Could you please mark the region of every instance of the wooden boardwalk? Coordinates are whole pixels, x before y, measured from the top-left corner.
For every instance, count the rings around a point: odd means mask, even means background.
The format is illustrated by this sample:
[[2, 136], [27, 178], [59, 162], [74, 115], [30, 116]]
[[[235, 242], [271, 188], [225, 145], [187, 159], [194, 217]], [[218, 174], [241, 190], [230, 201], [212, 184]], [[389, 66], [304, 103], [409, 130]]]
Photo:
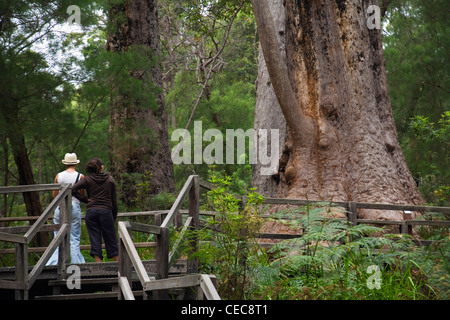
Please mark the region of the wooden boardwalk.
[[[171, 209], [166, 212], [154, 212], [154, 225], [127, 221], [118, 221], [119, 247], [119, 263], [89, 263], [77, 265], [69, 265], [71, 197], [71, 185], [59, 185], [55, 184], [8, 187], [0, 187], [0, 194], [59, 190], [58, 194], [31, 226], [0, 228], [0, 241], [14, 243], [15, 267], [0, 269], [0, 297], [11, 297], [11, 290], [15, 300], [42, 299], [64, 299], [109, 298], [132, 300], [137, 299], [169, 299], [169, 293], [178, 292], [179, 297], [186, 297], [184, 288], [195, 288], [191, 292], [196, 292], [195, 297], [189, 296], [189, 298], [209, 299], [220, 299], [214, 285], [215, 276], [198, 274], [198, 261], [188, 256], [197, 249], [197, 238], [189, 238], [190, 250], [185, 260], [178, 260], [182, 239], [188, 234], [187, 229], [197, 229], [199, 225], [199, 180], [197, 176], [190, 176], [183, 187]], [[34, 267], [29, 265], [28, 253], [34, 249], [29, 245], [38, 232], [49, 232], [58, 231], [49, 245], [44, 250]], [[154, 260], [142, 261], [136, 249], [143, 246], [132, 242], [131, 231], [154, 235], [155, 242], [144, 242], [144, 246], [154, 248]], [[173, 223], [180, 234], [179, 240], [169, 249], [170, 232], [169, 228]], [[61, 210], [59, 226], [46, 224], [58, 205]], [[45, 266], [55, 249], [59, 248], [58, 266]], [[83, 290], [72, 289], [67, 295], [64, 289], [72, 286], [67, 284], [78, 279]], [[180, 211], [182, 204], [189, 197], [189, 210]], [[84, 287], [93, 286], [94, 293], [84, 293]], [[105, 286], [109, 287], [108, 291], [100, 293], [96, 292]], [[69, 268], [75, 268], [78, 273], [71, 274]], [[184, 222], [182, 215], [185, 212], [187, 216]]]
[[[119, 213], [118, 231], [119, 237], [119, 262], [88, 263], [75, 265], [69, 265], [69, 246], [71, 203], [71, 185], [59, 185], [55, 184], [7, 187], [0, 187], [0, 194], [59, 190], [59, 193], [39, 217], [21, 217], [25, 220], [35, 221], [31, 226], [9, 227], [0, 227], [0, 242], [14, 243], [14, 249], [0, 249], [0, 253], [15, 253], [15, 267], [0, 268], [0, 299], [32, 300], [49, 299], [166, 299], [170, 298], [185, 299], [220, 299], [214, 285], [215, 275], [198, 274], [198, 261], [188, 256], [197, 251], [198, 240], [187, 230], [200, 228], [200, 214], [213, 215], [213, 212], [199, 212], [200, 187], [211, 191], [214, 186], [196, 176], [190, 176], [172, 206], [170, 210], [132, 213]], [[410, 233], [414, 225], [424, 225], [450, 227], [450, 221], [412, 220], [408, 211], [450, 213], [450, 207], [437, 207], [346, 202], [334, 202], [329, 204], [345, 208], [348, 221], [352, 224], [367, 223], [381, 225], [398, 225], [400, 233]], [[364, 220], [358, 218], [358, 209], [370, 209], [404, 211], [403, 221]], [[50, 232], [59, 231], [47, 247], [36, 248], [29, 245], [38, 232]], [[280, 199], [266, 198], [265, 204], [287, 204], [293, 206], [303, 206], [318, 202], [298, 199]], [[130, 232], [153, 235], [154, 241], [133, 243]], [[136, 248], [154, 248], [154, 260], [141, 260]], [[152, 216], [152, 224], [120, 220], [132, 216]], [[61, 209], [60, 225], [46, 224], [59, 205]], [[59, 266], [45, 266], [55, 249], [59, 248]], [[259, 234], [259, 238], [286, 239], [302, 235], [272, 234]], [[187, 256], [179, 259], [181, 242], [189, 235], [189, 246]], [[29, 265], [28, 254], [32, 252], [42, 252], [41, 257], [33, 267]], [[180, 236], [170, 249], [169, 242], [171, 230], [176, 230]], [[182, 205], [188, 198], [188, 210], [181, 210]]]
[[[81, 280], [80, 285], [80, 289], [67, 289], [68, 285], [74, 281], [69, 279], [70, 273], [68, 279], [57, 280], [57, 266], [46, 266], [39, 275], [28, 293], [28, 299], [33, 300], [77, 299], [118, 299], [118, 262], [108, 262], [96, 263], [73, 264], [71, 265], [79, 267]], [[170, 277], [179, 277], [188, 274], [187, 264], [187, 260], [177, 260], [169, 271]], [[4, 268], [0, 268], [0, 281], [15, 281], [15, 267], [8, 267]], [[148, 275], [157, 278], [156, 267], [156, 260], [144, 260], [143, 264]], [[132, 275], [132, 287], [136, 297], [142, 299], [142, 288], [136, 275]], [[0, 289], [0, 300], [15, 300], [15, 291], [10, 289]], [[175, 292], [178, 297], [184, 292]], [[32, 272], [32, 267], [28, 267], [28, 272]]]

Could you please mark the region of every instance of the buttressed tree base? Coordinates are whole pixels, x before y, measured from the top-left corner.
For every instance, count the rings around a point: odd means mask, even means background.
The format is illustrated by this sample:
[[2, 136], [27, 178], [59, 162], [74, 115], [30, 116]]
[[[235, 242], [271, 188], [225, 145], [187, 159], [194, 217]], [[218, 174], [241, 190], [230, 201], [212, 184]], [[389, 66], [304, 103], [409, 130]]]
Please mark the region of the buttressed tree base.
[[[406, 164], [397, 136], [389, 95], [380, 29], [367, 27], [367, 1], [353, 0], [311, 1], [293, 1], [252, 0], [253, 7], [259, 31], [260, 42], [270, 84], [258, 82], [258, 90], [261, 94], [261, 87], [271, 87], [287, 124], [287, 131], [276, 177], [279, 183], [268, 180], [260, 182], [258, 188], [269, 182], [276, 186], [267, 188], [270, 196], [316, 200], [403, 204], [422, 204], [424, 200]], [[386, 220], [403, 220], [401, 212], [366, 210], [358, 213], [360, 218]], [[257, 101], [256, 114], [265, 113], [257, 108], [276, 108]], [[277, 6], [285, 6], [277, 11], [285, 14], [284, 20], [272, 15]], [[259, 122], [255, 119], [258, 126], [265, 126], [264, 121]], [[286, 44], [278, 42], [281, 34]], [[286, 50], [280, 50], [283, 44]]]

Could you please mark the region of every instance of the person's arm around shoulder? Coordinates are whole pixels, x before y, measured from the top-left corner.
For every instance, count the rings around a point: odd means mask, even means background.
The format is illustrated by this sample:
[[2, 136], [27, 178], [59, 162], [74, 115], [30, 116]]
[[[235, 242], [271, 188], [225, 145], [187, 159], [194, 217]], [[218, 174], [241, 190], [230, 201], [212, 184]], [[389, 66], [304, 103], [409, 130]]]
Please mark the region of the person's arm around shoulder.
[[[82, 196], [86, 196], [86, 190], [84, 189], [80, 189], [79, 192]], [[86, 177], [84, 175], [80, 173], [80, 178], [79, 182], [80, 181]]]
[[87, 184], [86, 180], [88, 180], [83, 176], [72, 188], [72, 195], [79, 200], [84, 203], [88, 203], [88, 197], [82, 191], [87, 188]]

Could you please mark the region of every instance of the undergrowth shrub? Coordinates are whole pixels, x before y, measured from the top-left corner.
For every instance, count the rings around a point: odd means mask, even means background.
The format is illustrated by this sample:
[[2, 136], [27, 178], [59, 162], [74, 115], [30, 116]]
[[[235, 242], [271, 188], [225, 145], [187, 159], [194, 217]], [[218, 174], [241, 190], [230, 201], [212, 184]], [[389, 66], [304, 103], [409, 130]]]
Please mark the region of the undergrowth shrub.
[[251, 282], [250, 273], [259, 263], [260, 252], [257, 245], [256, 236], [262, 224], [262, 220], [259, 214], [259, 206], [263, 200], [262, 196], [250, 190], [246, 196], [239, 199], [229, 191], [231, 180], [229, 176], [220, 177], [213, 175], [209, 181], [218, 186], [206, 194], [206, 203], [203, 208], [207, 210], [213, 210], [217, 212], [216, 216], [209, 218], [205, 221], [205, 228], [199, 230], [198, 238], [200, 242], [200, 249], [192, 256], [199, 259], [202, 272], [215, 274], [218, 278], [218, 290], [222, 298], [231, 299], [244, 299]]
[[435, 243], [435, 247], [420, 247], [415, 245], [409, 235], [399, 234], [387, 234], [375, 237], [374, 234], [382, 234], [382, 228], [362, 224], [353, 226], [345, 220], [329, 218], [330, 204], [325, 203], [289, 210], [282, 210], [271, 217], [296, 228], [300, 225], [304, 229], [302, 237], [282, 241], [268, 251], [273, 258], [268, 266], [260, 266], [259, 270], [255, 270], [255, 297], [266, 299], [386, 299], [392, 300], [401, 299], [445, 299], [448, 295], [448, 238]]
[[220, 177], [213, 175], [211, 181], [217, 188], [207, 193], [204, 209], [218, 212], [216, 216], [204, 220], [205, 228], [198, 231], [199, 249], [194, 257], [198, 258], [201, 266], [200, 272], [217, 275], [219, 295], [224, 299], [339, 299], [343, 300], [364, 299], [448, 299], [449, 265], [449, 241], [447, 237], [442, 238], [430, 246], [417, 246], [409, 235], [399, 234], [383, 234], [382, 228], [362, 224], [354, 226], [342, 219], [333, 218], [330, 214], [332, 207], [328, 202], [287, 210], [282, 210], [272, 215], [270, 219], [275, 220], [295, 229], [303, 229], [302, 237], [281, 241], [266, 251], [258, 245], [257, 235], [265, 220], [261, 217], [263, 198], [252, 189], [241, 200], [229, 191], [230, 177]]

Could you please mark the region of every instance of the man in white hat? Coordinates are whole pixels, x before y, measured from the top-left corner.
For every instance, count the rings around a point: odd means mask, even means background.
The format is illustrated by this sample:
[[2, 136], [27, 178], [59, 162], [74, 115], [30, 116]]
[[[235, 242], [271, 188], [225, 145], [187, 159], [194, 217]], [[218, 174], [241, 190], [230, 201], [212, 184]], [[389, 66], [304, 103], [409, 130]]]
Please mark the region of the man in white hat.
[[75, 166], [80, 163], [80, 160], [77, 159], [77, 155], [74, 153], [67, 153], [66, 152], [65, 157], [61, 162], [67, 166], [71, 166], [69, 167]]
[[[71, 263], [75, 264], [78, 263], [85, 263], [85, 260], [80, 250], [81, 222], [81, 214], [80, 201], [74, 197], [72, 197], [72, 217], [70, 233], [70, 245]], [[58, 184], [69, 184], [75, 185], [79, 180], [84, 178], [84, 175], [76, 171], [76, 167], [80, 162], [75, 153], [66, 153], [62, 163], [66, 165], [66, 170], [61, 172], [56, 175], [54, 182]], [[56, 250], [46, 265], [56, 265], [58, 262], [58, 250]], [[53, 221], [55, 224], [59, 224], [60, 212], [59, 206], [55, 211]], [[55, 198], [60, 191], [56, 190], [52, 193]]]

